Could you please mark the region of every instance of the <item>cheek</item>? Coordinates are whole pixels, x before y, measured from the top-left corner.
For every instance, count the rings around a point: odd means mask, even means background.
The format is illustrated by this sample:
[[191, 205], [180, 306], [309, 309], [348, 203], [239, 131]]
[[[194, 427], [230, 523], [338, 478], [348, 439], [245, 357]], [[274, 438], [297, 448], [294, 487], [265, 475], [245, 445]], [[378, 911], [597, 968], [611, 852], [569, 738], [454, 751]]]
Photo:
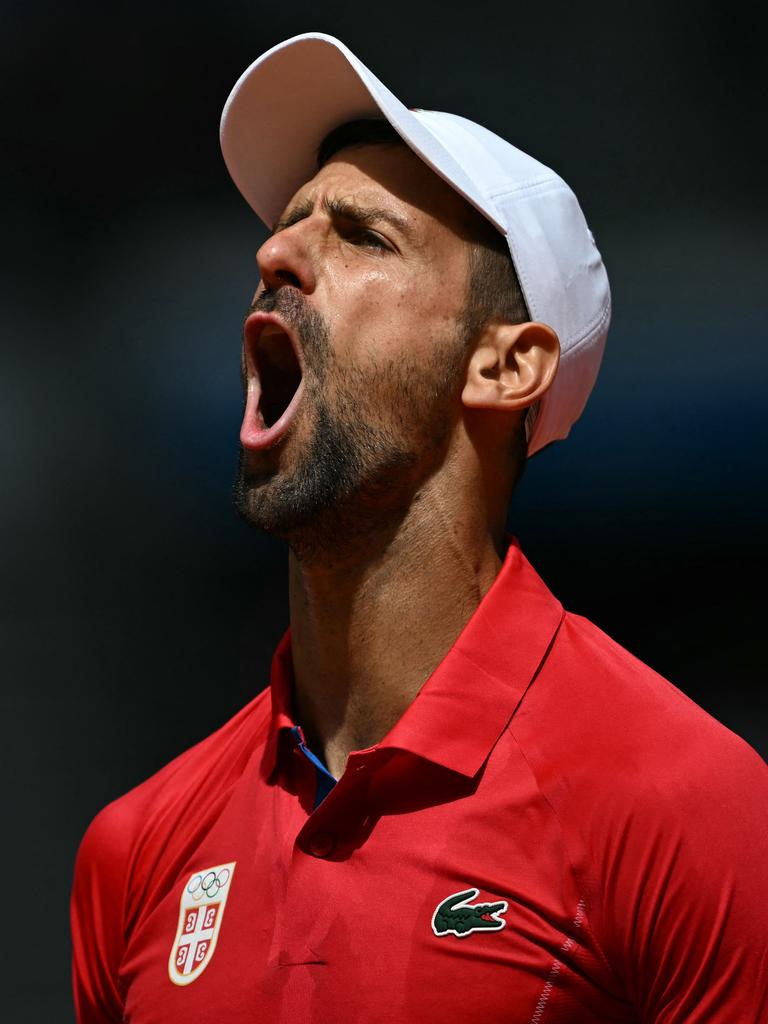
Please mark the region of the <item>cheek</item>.
[[402, 306], [417, 323], [438, 333], [443, 333], [446, 327], [453, 325], [462, 308], [466, 286], [465, 275], [457, 275], [456, 268], [451, 264], [436, 263], [424, 266], [419, 273], [413, 276], [402, 290], [401, 299]]
[[393, 312], [396, 318], [391, 336], [391, 344], [393, 349], [412, 354], [418, 361], [430, 361], [436, 352], [455, 336], [459, 311], [453, 301], [454, 294], [449, 289], [427, 280], [420, 285], [404, 291], [396, 308]]
[[328, 287], [328, 316], [338, 355], [354, 358], [356, 349], [361, 346], [364, 351], [381, 346], [389, 346], [391, 337], [408, 307], [410, 289], [383, 269], [371, 268], [351, 276], [342, 265], [333, 275], [329, 275]]
[[429, 357], [436, 345], [455, 332], [457, 316], [460, 312], [463, 282], [453, 282], [449, 268], [435, 267], [409, 268], [407, 274], [397, 274], [386, 268], [373, 266], [351, 275], [351, 266], [341, 263], [328, 273], [328, 317], [337, 354], [343, 360], [356, 361], [371, 351], [393, 357], [402, 352]]

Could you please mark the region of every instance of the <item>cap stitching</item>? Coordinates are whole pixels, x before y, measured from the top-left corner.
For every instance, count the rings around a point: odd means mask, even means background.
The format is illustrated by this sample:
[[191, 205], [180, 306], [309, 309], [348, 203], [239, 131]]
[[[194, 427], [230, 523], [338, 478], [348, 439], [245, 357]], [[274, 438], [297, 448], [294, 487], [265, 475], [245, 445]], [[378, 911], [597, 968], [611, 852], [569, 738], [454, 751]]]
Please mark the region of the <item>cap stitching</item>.
[[564, 190], [571, 191], [564, 181], [558, 178], [547, 178], [528, 181], [522, 183], [513, 188], [506, 188], [488, 194], [488, 198], [494, 200], [518, 194], [527, 191], [533, 191], [539, 189], [545, 192], [544, 186], [550, 186], [552, 191], [557, 190]]
[[505, 236], [512, 260], [513, 265], [518, 277], [525, 301], [527, 310], [531, 312], [532, 302], [531, 304], [529, 285], [529, 276], [525, 267], [520, 264], [518, 249], [516, 239], [508, 230]]

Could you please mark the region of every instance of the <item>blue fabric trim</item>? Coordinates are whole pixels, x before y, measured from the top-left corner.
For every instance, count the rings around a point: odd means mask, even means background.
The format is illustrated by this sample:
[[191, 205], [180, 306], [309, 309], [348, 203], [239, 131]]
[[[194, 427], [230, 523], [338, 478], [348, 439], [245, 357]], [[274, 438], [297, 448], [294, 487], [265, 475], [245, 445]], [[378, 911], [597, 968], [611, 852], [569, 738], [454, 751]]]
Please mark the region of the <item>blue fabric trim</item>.
[[300, 727], [295, 725], [291, 730], [298, 748], [315, 767], [317, 784], [315, 799], [313, 810], [319, 806], [335, 785], [337, 780], [333, 777], [322, 762], [305, 744]]

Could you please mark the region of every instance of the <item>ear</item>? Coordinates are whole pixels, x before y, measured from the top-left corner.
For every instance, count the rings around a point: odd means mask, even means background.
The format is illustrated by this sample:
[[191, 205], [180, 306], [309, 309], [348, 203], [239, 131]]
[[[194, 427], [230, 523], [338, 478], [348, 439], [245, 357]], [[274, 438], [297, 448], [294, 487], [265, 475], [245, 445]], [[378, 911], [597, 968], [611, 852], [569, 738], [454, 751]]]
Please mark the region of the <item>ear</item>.
[[553, 381], [560, 360], [560, 347], [557, 335], [548, 325], [538, 322], [528, 322], [520, 324], [499, 323], [488, 325], [483, 331], [469, 362], [462, 400], [466, 407], [504, 410], [508, 411], [521, 410], [531, 405], [545, 393]]

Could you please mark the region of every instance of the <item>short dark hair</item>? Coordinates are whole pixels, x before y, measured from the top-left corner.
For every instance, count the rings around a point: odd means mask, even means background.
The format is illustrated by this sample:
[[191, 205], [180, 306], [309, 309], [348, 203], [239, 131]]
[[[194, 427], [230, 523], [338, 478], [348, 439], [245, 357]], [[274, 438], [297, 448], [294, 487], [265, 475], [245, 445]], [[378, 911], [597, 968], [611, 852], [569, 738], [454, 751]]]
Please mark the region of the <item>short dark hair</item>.
[[[530, 316], [505, 237], [483, 215], [468, 204], [476, 216], [472, 218], [473, 232], [468, 247], [469, 268], [467, 294], [460, 320], [468, 339], [474, 339], [486, 324], [494, 320], [516, 324], [528, 321]], [[317, 170], [321, 169], [330, 158], [343, 149], [371, 145], [403, 146], [407, 145], [393, 126], [384, 118], [363, 118], [346, 122], [333, 129], [325, 136], [317, 150]], [[514, 440], [517, 467], [513, 487], [519, 481], [526, 463], [525, 415]]]
[[387, 120], [380, 118], [355, 119], [354, 120], [343, 123], [330, 131], [321, 142], [316, 155], [317, 170], [321, 169], [329, 159], [342, 149], [367, 145], [406, 145], [402, 138]]

